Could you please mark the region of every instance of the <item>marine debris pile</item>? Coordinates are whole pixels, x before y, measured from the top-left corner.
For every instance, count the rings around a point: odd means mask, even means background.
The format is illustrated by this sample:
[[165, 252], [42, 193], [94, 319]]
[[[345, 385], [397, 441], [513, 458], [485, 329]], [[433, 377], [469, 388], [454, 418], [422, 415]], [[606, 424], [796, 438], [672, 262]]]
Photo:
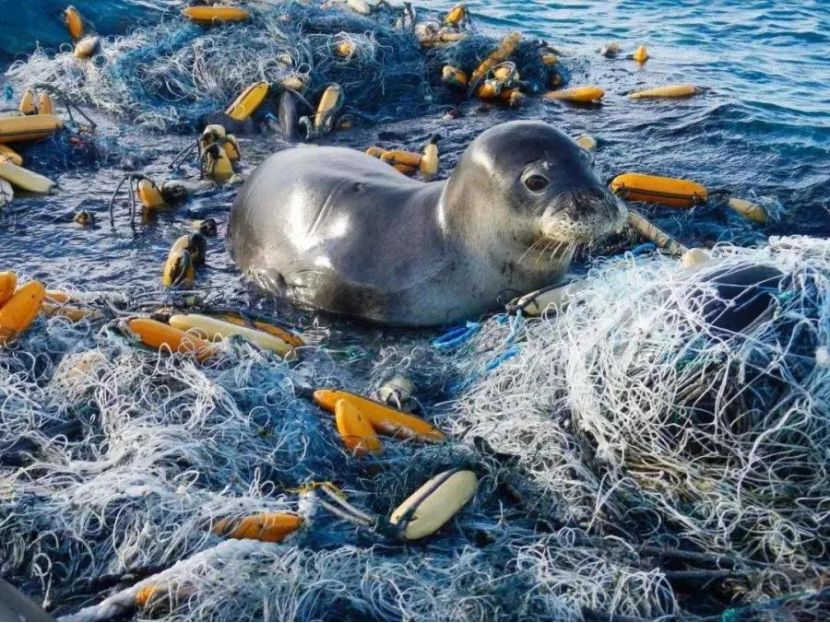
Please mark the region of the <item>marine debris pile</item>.
[[[649, 204], [685, 209], [720, 200], [756, 226], [775, 216], [773, 209], [691, 181], [627, 172], [610, 181], [613, 193], [637, 206], [621, 254], [595, 261], [583, 280], [518, 297], [501, 313], [443, 332], [344, 343], [314, 320], [303, 326], [202, 287], [208, 243], [222, 225], [212, 218], [191, 220], [154, 271], [157, 288], [86, 291], [24, 271], [0, 273], [0, 574], [63, 620], [559, 620], [827, 618], [830, 415], [830, 246], [808, 238], [772, 238], [763, 248], [688, 249], [642, 216]], [[63, 136], [73, 150], [96, 145], [95, 124], [68, 116], [86, 106], [149, 130], [190, 132], [172, 168], [191, 158], [201, 179], [160, 182], [130, 170], [112, 180], [110, 222], [114, 235], [126, 235], [119, 209], [126, 202], [133, 232], [154, 227], [151, 216], [242, 181], [244, 134], [299, 131], [311, 142], [332, 132], [430, 113], [453, 122], [471, 102], [510, 110], [536, 95], [557, 105], [596, 107], [606, 92], [594, 85], [569, 86], [561, 51], [517, 33], [487, 34], [462, 4], [440, 14], [411, 6], [349, 2], [192, 6], [122, 37], [98, 37], [71, 6], [63, 16], [74, 44], [70, 52], [39, 50], [8, 73], [25, 87], [17, 113], [0, 119], [0, 197], [13, 185], [27, 193], [53, 190], [5, 143]], [[376, 146], [367, 151], [403, 173], [429, 180], [439, 175], [439, 136], [431, 136], [419, 152]], [[672, 85], [631, 97], [687, 97], [703, 91], [696, 85]], [[83, 227], [96, 227], [94, 208], [74, 216]], [[643, 45], [626, 62], [645, 63], [650, 55]], [[621, 54], [611, 41], [599, 50], [605, 57]], [[585, 134], [578, 143], [592, 151], [598, 142]], [[655, 241], [630, 250], [631, 237]]]
[[[194, 127], [206, 114], [221, 110], [250, 84], [264, 82], [272, 86], [273, 93], [288, 88], [314, 103], [330, 83], [341, 85], [347, 106], [344, 112], [369, 121], [409, 117], [426, 112], [435, 101], [451, 105], [459, 98], [441, 82], [444, 66], [463, 67], [469, 73], [499, 44], [492, 37], [474, 33], [467, 24], [454, 22], [445, 26], [428, 20], [400, 22], [408, 15], [406, 9], [382, 5], [366, 16], [346, 5], [286, 2], [274, 7], [250, 8], [243, 21], [207, 20], [184, 28], [185, 18], [177, 16], [120, 37], [96, 38], [99, 42], [94, 57], [80, 59], [70, 51], [54, 54], [42, 49], [12, 66], [8, 75], [23, 82], [38, 81], [61, 89], [74, 101], [129, 119], [134, 123], [161, 130]], [[514, 63], [523, 73], [525, 88], [538, 92], [562, 81], [558, 67], [545, 54], [544, 43], [514, 34], [502, 51], [502, 62], [515, 54]], [[513, 69], [511, 88], [518, 87], [519, 74]], [[191, 7], [187, 12], [214, 7]], [[489, 73], [498, 63], [494, 62], [483, 73]]]

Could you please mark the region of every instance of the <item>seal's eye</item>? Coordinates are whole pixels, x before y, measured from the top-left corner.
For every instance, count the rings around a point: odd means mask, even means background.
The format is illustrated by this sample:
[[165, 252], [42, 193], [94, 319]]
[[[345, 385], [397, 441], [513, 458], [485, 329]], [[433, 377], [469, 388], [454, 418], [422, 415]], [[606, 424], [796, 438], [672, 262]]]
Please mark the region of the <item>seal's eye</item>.
[[532, 174], [524, 179], [524, 184], [530, 191], [535, 192], [539, 192], [545, 189], [549, 184], [549, 180], [545, 177], [541, 175], [537, 174]]

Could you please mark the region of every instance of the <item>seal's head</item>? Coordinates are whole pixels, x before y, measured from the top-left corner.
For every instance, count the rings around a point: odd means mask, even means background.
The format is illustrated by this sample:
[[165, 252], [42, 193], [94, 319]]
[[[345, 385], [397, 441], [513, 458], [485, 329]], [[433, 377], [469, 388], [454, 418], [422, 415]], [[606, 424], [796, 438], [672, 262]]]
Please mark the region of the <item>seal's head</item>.
[[[519, 121], [502, 124], [485, 131], [470, 145], [447, 186], [444, 207], [448, 205], [446, 219], [478, 237], [497, 235], [506, 249], [555, 249], [550, 258], [571, 252], [580, 244], [590, 243], [620, 229], [625, 223], [627, 211], [623, 203], [608, 191], [593, 171], [590, 154], [562, 132], [544, 122]], [[488, 213], [482, 213], [481, 206], [489, 206]]]

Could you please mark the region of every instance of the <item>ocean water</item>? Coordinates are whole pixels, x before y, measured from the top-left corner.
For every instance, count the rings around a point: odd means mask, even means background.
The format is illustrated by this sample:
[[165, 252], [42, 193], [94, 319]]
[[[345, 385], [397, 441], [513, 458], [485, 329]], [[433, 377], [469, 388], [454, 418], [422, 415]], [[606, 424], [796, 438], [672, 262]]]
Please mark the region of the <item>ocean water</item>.
[[[724, 240], [754, 245], [775, 234], [830, 234], [830, 68], [826, 57], [830, 38], [830, 6], [820, 0], [784, 4], [762, 0], [751, 2], [531, 2], [468, 2], [478, 28], [495, 34], [512, 28], [556, 46], [570, 74], [570, 85], [598, 84], [607, 90], [602, 108], [582, 108], [531, 101], [522, 109], [467, 117], [450, 128], [437, 123], [434, 115], [426, 115], [402, 126], [373, 126], [323, 140], [362, 148], [391, 136], [397, 143], [417, 149], [433, 128], [444, 134], [442, 175], [446, 174], [476, 132], [506, 119], [542, 118], [574, 134], [589, 133], [600, 141], [595, 164], [606, 178], [630, 170], [691, 178], [711, 188], [728, 188], [737, 196], [760, 199], [777, 217], [765, 226], [753, 225], [718, 206], [704, 206], [688, 212], [648, 209], [660, 224], [687, 244], [709, 244]], [[110, 261], [102, 268], [101, 257], [127, 257], [160, 262], [177, 227], [173, 218], [128, 240], [106, 229], [80, 230], [64, 218], [82, 204], [100, 208], [123, 170], [136, 167], [151, 175], [167, 176], [164, 158], [184, 144], [184, 138], [131, 133], [130, 120], [104, 117], [100, 134], [102, 145], [130, 146], [128, 156], [117, 152], [100, 166], [62, 166], [55, 176], [65, 191], [47, 200], [23, 197], [17, 204], [22, 214], [0, 225], [0, 264], [20, 265], [42, 277], [56, 280], [76, 278], [88, 286], [121, 283], [126, 268]], [[22, 3], [2, 0], [4, 20], [0, 24], [1, 66], [30, 53], [37, 41], [48, 50], [68, 49], [60, 15], [64, 2], [44, 0]], [[75, 3], [102, 35], [123, 35], [161, 19], [186, 31], [174, 0], [88, 0]], [[682, 101], [632, 102], [624, 97], [630, 90], [675, 82], [691, 82], [711, 88], [705, 95]], [[268, 135], [245, 138], [248, 169], [283, 144]], [[229, 191], [189, 205], [197, 212], [207, 209], [222, 217], [234, 194]], [[643, 67], [622, 58], [640, 44], [647, 45], [652, 58]], [[623, 51], [618, 60], [607, 60], [595, 51], [608, 40], [618, 40]], [[443, 0], [425, 3], [418, 9], [435, 13], [452, 4]], [[213, 241], [219, 265], [228, 267], [220, 245]], [[52, 161], [45, 157], [41, 172], [53, 173]], [[130, 271], [131, 281], [155, 281], [151, 280]], [[36, 162], [45, 147], [31, 149]], [[17, 98], [23, 85], [11, 80]], [[78, 275], [78, 262], [90, 264]]]

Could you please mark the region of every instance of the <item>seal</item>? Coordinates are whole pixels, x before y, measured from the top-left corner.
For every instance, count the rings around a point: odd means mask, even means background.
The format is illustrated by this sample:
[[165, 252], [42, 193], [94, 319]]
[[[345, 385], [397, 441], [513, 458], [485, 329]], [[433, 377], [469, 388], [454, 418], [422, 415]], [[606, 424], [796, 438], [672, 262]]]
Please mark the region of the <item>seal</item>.
[[35, 603], [14, 587], [2, 579], [0, 579], [0, 621], [54, 621], [55, 619], [44, 611], [40, 606]]
[[410, 179], [378, 160], [355, 150], [333, 147], [299, 147], [273, 154], [253, 172], [237, 195], [229, 220], [228, 246], [235, 263], [261, 288], [314, 308], [394, 326], [435, 326], [475, 317], [504, 305], [506, 294], [538, 289], [562, 278], [576, 249], [623, 227], [627, 214], [625, 206], [604, 187], [591, 168], [591, 155], [562, 132], [543, 122], [516, 121], [489, 128], [471, 143], [449, 180], [426, 183]]

